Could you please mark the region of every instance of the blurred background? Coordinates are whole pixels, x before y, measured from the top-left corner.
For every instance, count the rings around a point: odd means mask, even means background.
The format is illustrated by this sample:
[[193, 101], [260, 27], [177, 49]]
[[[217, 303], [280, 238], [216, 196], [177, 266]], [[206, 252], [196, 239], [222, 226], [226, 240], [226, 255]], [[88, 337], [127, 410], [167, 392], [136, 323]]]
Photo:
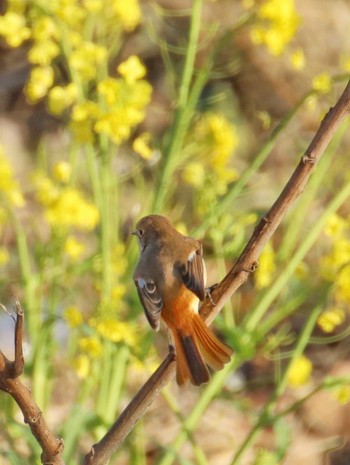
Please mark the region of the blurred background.
[[[350, 10], [347, 0], [198, 0], [190, 1], [54, 0], [0, 1], [0, 302], [12, 313], [16, 295], [26, 312], [26, 367], [24, 378], [53, 430], [64, 439], [66, 463], [76, 465], [103, 434], [167, 354], [166, 330], [154, 334], [144, 316], [131, 278], [139, 251], [131, 232], [139, 218], [152, 212], [167, 216], [179, 231], [202, 240], [210, 284], [220, 281], [235, 262], [259, 220], [275, 201], [314, 135], [328, 109], [335, 104], [347, 82], [350, 69]], [[349, 427], [349, 307], [350, 297], [349, 138], [348, 120], [338, 131], [304, 193], [261, 256], [258, 269], [228, 303], [214, 323], [217, 333], [237, 352], [232, 362], [206, 386], [178, 388], [173, 381], [162, 393], [110, 462], [114, 465], [133, 464], [265, 465], [294, 464], [337, 465], [350, 462]], [[40, 451], [11, 398], [0, 393], [0, 464], [39, 463]], [[3, 312], [0, 316], [0, 349], [11, 359], [14, 322]]]

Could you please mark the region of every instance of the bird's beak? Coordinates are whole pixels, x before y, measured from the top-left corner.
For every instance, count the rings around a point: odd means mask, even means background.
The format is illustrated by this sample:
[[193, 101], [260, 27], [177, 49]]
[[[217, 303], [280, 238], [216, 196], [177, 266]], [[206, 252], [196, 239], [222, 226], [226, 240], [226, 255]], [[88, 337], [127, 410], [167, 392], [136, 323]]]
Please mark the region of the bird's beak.
[[138, 235], [138, 231], [137, 230], [132, 232], [131, 231], [131, 235], [139, 236]]

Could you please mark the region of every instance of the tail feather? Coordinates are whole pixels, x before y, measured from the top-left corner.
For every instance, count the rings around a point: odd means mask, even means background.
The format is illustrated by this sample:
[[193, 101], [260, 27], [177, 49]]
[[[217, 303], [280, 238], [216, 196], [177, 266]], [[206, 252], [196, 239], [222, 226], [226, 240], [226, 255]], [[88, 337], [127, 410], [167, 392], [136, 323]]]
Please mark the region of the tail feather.
[[233, 351], [231, 348], [219, 340], [216, 336], [206, 325], [202, 319], [198, 314], [194, 314], [192, 320], [193, 334], [184, 334], [180, 329], [172, 329], [174, 339], [177, 362], [177, 382], [180, 386], [184, 384], [189, 380], [193, 384], [198, 386], [209, 381], [210, 377], [207, 364], [214, 370], [218, 370], [222, 369], [224, 365], [230, 361]]
[[199, 343], [200, 348], [206, 362], [209, 366], [215, 370], [221, 370], [225, 364], [229, 362], [233, 353], [232, 349], [217, 338], [215, 334], [206, 325], [200, 316], [196, 314], [193, 319], [193, 325], [194, 331]]
[[201, 355], [199, 348], [195, 339], [193, 336], [188, 336], [182, 335], [180, 331], [176, 330], [173, 333], [175, 344], [177, 363], [177, 383], [181, 385], [185, 384], [187, 380], [190, 380], [192, 384], [198, 386], [209, 381], [210, 376], [206, 365]]

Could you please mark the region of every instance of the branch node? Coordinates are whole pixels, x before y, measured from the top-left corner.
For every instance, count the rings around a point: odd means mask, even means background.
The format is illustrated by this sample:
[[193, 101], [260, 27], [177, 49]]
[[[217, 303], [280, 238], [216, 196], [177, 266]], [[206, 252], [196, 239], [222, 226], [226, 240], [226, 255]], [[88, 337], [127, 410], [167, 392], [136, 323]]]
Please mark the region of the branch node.
[[250, 266], [249, 268], [242, 267], [242, 271], [249, 273], [251, 273], [255, 272], [258, 267], [259, 263], [257, 261], [253, 261]]
[[302, 162], [305, 164], [309, 164], [314, 165], [316, 162], [315, 158], [310, 155], [307, 153], [305, 153], [302, 157]]
[[40, 410], [39, 413], [35, 416], [28, 416], [25, 420], [25, 422], [33, 425], [37, 423], [40, 419], [42, 417], [42, 413]]

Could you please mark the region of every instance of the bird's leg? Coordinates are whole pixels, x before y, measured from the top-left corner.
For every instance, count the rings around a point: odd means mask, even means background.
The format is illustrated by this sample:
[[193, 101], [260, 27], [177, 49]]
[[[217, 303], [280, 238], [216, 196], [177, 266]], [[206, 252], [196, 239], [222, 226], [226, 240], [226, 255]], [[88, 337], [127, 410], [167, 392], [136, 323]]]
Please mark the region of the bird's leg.
[[168, 343], [169, 353], [174, 353], [175, 355], [175, 343], [172, 331], [168, 328], [167, 329]]
[[218, 285], [217, 283], [214, 284], [206, 288], [205, 289], [205, 297], [209, 299], [212, 305], [215, 306], [215, 303], [212, 298], [211, 294], [212, 292]]

